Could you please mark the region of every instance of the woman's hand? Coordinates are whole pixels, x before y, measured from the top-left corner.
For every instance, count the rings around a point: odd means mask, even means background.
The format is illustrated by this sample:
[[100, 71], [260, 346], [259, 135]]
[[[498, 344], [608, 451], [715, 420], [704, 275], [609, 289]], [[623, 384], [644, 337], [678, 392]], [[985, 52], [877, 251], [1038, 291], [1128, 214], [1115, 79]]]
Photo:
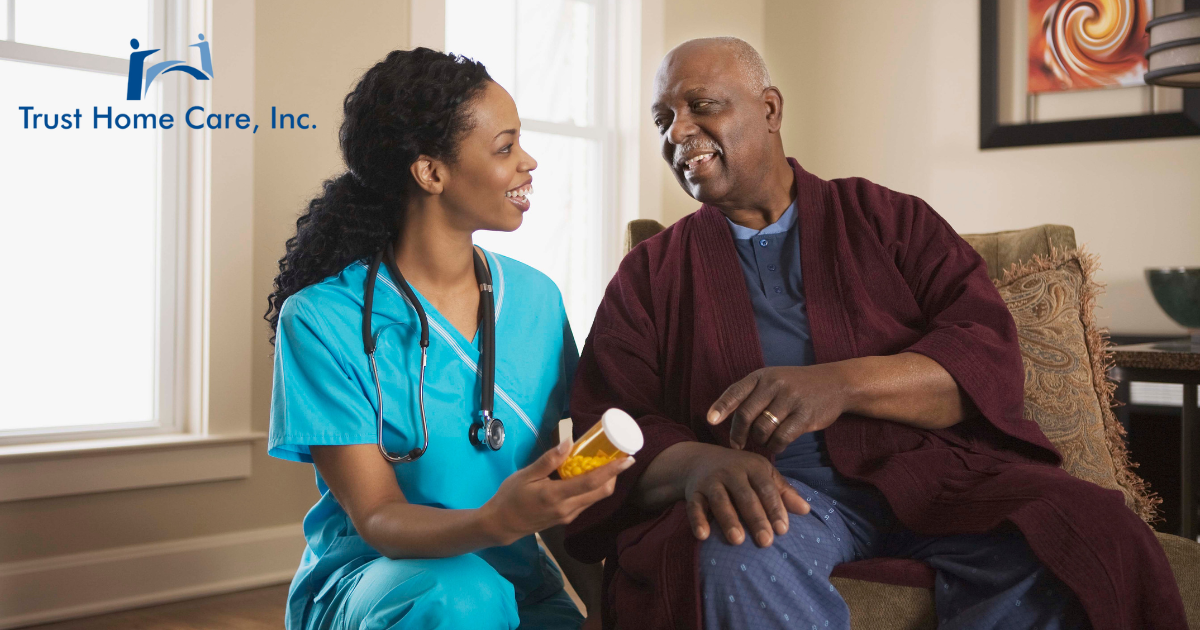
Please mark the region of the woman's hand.
[[558, 480], [548, 478], [565, 460], [570, 449], [570, 442], [563, 442], [530, 465], [509, 476], [501, 485], [494, 496], [481, 508], [483, 521], [496, 538], [498, 545], [507, 545], [525, 536], [559, 525], [570, 523], [585, 509], [598, 501], [611, 495], [615, 488], [615, 477], [634, 464], [634, 458], [627, 457], [567, 480]]
[[748, 439], [776, 454], [803, 434], [825, 429], [848, 410], [849, 394], [844, 372], [837, 363], [800, 367], [772, 367], [758, 370], [730, 386], [710, 408], [707, 418], [709, 423], [715, 425], [732, 416], [729, 441], [734, 449], [744, 448]]

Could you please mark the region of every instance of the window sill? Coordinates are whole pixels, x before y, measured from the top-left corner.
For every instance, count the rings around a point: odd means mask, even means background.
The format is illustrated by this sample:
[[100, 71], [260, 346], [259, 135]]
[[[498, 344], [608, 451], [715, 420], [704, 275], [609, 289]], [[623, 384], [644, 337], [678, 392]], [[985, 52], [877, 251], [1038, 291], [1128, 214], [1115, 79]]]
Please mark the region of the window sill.
[[245, 478], [249, 476], [253, 443], [267, 436], [259, 431], [224, 435], [202, 435], [180, 434], [4, 446], [0, 448], [0, 503], [31, 499]]

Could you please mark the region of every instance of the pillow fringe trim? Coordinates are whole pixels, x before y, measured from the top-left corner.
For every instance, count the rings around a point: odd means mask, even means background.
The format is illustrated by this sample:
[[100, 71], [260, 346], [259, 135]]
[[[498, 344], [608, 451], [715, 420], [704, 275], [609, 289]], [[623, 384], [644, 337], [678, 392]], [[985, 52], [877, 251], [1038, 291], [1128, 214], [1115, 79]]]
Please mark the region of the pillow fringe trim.
[[1163, 499], [1151, 491], [1149, 484], [1133, 471], [1139, 465], [1130, 459], [1124, 428], [1117, 419], [1113, 409], [1120, 403], [1115, 400], [1116, 383], [1107, 377], [1113, 365], [1112, 345], [1107, 329], [1098, 326], [1094, 313], [1097, 297], [1105, 292], [1105, 286], [1094, 279], [1094, 273], [1100, 269], [1099, 256], [1087, 251], [1085, 247], [1061, 249], [1051, 243], [1049, 256], [1035, 254], [1028, 260], [1013, 264], [1003, 274], [1003, 279], [993, 281], [999, 289], [1025, 277], [1039, 272], [1054, 270], [1075, 262], [1082, 272], [1079, 312], [1091, 365], [1093, 383], [1100, 405], [1107, 447], [1114, 464], [1116, 481], [1128, 494], [1133, 504], [1129, 506], [1142, 520], [1149, 524], [1163, 520], [1158, 510]]

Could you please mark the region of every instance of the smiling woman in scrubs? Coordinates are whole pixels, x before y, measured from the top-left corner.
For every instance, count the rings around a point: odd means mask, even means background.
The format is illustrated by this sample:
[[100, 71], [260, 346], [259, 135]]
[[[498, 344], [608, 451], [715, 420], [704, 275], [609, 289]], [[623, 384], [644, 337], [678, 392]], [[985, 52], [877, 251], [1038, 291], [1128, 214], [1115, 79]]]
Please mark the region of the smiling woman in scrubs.
[[[315, 464], [320, 499], [303, 520], [307, 546], [288, 595], [288, 630], [324, 628], [577, 628], [583, 620], [564, 590], [561, 576], [532, 536], [540, 531], [553, 549], [561, 525], [613, 491], [615, 476], [632, 463], [632, 457], [567, 481], [548, 478], [567, 455], [554, 436], [557, 421], [565, 416], [577, 352], [558, 289], [545, 275], [511, 259], [483, 251], [494, 291], [496, 416], [503, 419], [507, 436], [498, 451], [468, 441], [468, 430], [480, 411], [481, 289], [474, 269], [474, 230], [514, 230], [522, 223], [536, 161], [519, 147], [520, 122], [513, 100], [477, 62], [424, 49], [393, 52], [368, 71], [346, 98], [339, 144], [350, 171], [329, 181], [300, 218], [276, 277], [267, 318], [275, 330], [275, 360], [269, 447], [271, 456]], [[376, 413], [380, 402], [362, 339], [364, 284], [371, 260], [391, 245], [395, 264], [428, 314], [429, 343], [423, 393], [430, 445], [416, 461], [392, 464], [377, 448]], [[423, 445], [419, 399], [421, 322], [385, 267], [379, 267], [371, 314], [383, 408], [385, 448], [405, 454]], [[580, 565], [556, 550], [555, 555], [590, 605], [599, 598], [596, 568]]]

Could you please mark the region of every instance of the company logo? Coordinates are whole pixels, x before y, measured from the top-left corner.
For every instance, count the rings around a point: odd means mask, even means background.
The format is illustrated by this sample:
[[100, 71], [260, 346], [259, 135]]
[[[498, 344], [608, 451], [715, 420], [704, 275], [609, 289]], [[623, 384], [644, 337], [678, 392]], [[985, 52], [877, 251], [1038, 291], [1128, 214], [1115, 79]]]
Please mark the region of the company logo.
[[138, 51], [140, 44], [136, 38], [129, 41], [134, 52], [130, 53], [127, 89], [127, 100], [140, 100], [148, 91], [153, 82], [159, 75], [169, 72], [183, 72], [198, 80], [211, 80], [213, 76], [210, 47], [203, 34], [197, 34], [200, 42], [189, 46], [198, 48], [201, 56], [201, 70], [178, 60], [163, 61], [143, 70], [146, 58], [161, 49]]
[[[92, 130], [172, 130], [179, 122], [194, 130], [243, 130], [255, 135], [261, 126], [247, 113], [223, 112], [207, 112], [204, 105], [194, 105], [186, 109], [181, 115], [177, 112], [115, 112], [112, 106], [101, 107], [92, 105]], [[168, 72], [182, 72], [200, 81], [212, 81], [213, 73], [210, 45], [203, 34], [198, 34], [199, 42], [188, 47], [199, 49], [200, 63], [198, 68], [179, 60], [167, 60], [147, 66], [147, 58], [160, 50], [139, 50], [140, 42], [136, 39], [129, 40], [133, 51], [130, 55], [127, 78], [127, 101], [142, 101], [157, 77]], [[56, 112], [40, 110], [36, 105], [19, 105], [20, 121], [22, 130], [54, 132], [83, 129], [84, 108], [76, 107]], [[282, 112], [273, 104], [270, 108], [270, 122], [263, 120], [261, 125], [272, 130], [313, 130], [317, 128], [309, 114]]]

